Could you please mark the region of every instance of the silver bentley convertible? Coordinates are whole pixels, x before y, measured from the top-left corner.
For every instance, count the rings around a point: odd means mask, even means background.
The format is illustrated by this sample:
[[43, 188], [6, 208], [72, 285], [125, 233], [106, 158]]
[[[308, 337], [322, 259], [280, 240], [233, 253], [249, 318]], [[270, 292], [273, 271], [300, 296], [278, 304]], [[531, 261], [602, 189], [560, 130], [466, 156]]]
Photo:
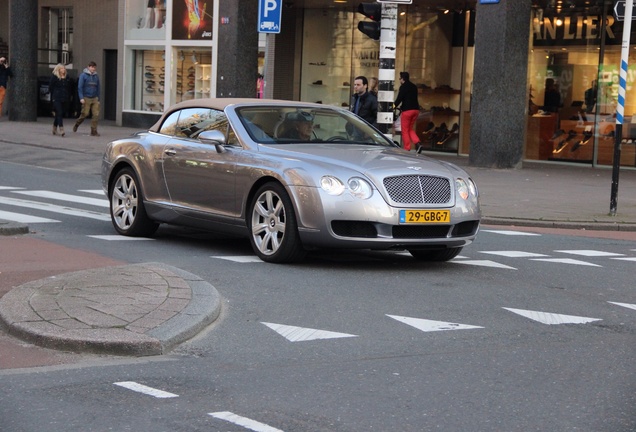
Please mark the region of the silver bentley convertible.
[[197, 99], [173, 105], [150, 130], [109, 143], [102, 164], [102, 185], [109, 199], [112, 222], [117, 233], [128, 236], [151, 236], [161, 223], [180, 225], [247, 236], [257, 256], [266, 262], [285, 263], [303, 259], [306, 251], [319, 248], [338, 249], [380, 249], [407, 250], [416, 260], [449, 261], [476, 237], [481, 217], [477, 188], [467, 173], [455, 165], [403, 150], [366, 122], [345, 109], [320, 104], [258, 99]]

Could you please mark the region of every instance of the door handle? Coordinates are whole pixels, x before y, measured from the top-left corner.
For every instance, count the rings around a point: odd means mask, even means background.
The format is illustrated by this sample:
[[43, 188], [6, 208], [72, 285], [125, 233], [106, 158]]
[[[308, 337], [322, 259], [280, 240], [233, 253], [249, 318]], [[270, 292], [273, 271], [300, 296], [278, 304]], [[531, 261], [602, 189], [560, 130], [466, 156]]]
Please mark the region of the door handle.
[[173, 148], [168, 149], [164, 150], [164, 153], [169, 156], [175, 156], [176, 154], [176, 150]]

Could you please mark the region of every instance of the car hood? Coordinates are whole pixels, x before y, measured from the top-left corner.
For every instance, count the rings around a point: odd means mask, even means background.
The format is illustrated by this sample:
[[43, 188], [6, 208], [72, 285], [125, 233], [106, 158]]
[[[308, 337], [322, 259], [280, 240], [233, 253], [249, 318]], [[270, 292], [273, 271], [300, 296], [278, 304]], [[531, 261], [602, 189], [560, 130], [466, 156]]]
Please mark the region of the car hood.
[[[342, 144], [312, 144], [310, 145], [291, 145], [279, 146], [261, 145], [261, 151], [289, 160], [296, 160], [301, 164], [310, 164], [323, 169], [325, 174], [337, 174], [339, 170], [346, 171], [351, 170], [375, 180], [379, 180], [389, 176], [404, 175], [429, 175], [453, 178], [459, 177], [468, 178], [468, 174], [462, 169], [450, 163], [434, 159], [420, 154], [410, 153], [398, 148], [382, 147], [372, 145]], [[343, 176], [353, 174], [343, 172]]]

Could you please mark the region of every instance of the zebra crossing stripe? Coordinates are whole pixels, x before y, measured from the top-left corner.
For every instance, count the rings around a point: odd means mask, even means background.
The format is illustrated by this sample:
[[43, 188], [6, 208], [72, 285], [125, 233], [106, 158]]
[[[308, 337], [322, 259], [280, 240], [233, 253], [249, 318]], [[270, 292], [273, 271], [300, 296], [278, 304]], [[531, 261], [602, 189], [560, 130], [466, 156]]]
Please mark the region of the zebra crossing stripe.
[[4, 220], [13, 222], [24, 223], [58, 223], [61, 221], [52, 219], [45, 218], [24, 214], [16, 213], [5, 211], [0, 210], [0, 220]]
[[86, 210], [60, 206], [52, 204], [26, 200], [23, 200], [5, 197], [0, 197], [0, 204], [2, 204], [29, 208], [68, 215], [94, 219], [102, 221], [110, 221], [110, 216], [107, 214]]
[[42, 190], [35, 190], [33, 191], [12, 191], [13, 193], [26, 195], [36, 197], [57, 200], [68, 202], [80, 203], [94, 206], [109, 208], [109, 203], [107, 199], [90, 198], [74, 195]]

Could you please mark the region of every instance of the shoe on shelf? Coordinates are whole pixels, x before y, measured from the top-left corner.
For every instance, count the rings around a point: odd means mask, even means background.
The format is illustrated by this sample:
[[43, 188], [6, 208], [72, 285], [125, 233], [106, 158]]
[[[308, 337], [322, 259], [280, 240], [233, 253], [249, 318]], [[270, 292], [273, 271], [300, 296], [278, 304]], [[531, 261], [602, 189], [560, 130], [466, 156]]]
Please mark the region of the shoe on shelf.
[[143, 75], [147, 78], [153, 78], [156, 76], [153, 73], [147, 72]]
[[564, 134], [565, 134], [565, 131], [562, 129], [558, 129], [551, 138], [551, 140], [554, 140]]

